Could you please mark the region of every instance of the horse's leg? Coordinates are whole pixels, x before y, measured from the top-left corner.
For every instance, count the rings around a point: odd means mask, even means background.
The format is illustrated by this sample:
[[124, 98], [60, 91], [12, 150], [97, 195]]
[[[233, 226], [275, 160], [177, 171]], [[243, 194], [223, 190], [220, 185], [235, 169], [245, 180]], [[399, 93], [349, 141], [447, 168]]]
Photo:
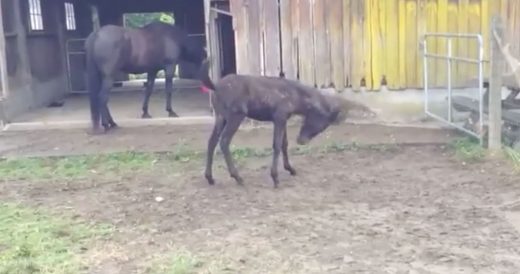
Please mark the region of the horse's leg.
[[153, 90], [157, 74], [157, 71], [152, 71], [147, 73], [147, 85], [145, 89], [145, 95], [142, 107], [143, 114], [142, 112], [142, 118], [151, 118], [151, 117], [148, 111], [149, 100]]
[[166, 102], [166, 110], [168, 113], [169, 117], [178, 117], [178, 115], [173, 111], [171, 102], [172, 98], [173, 86], [173, 82], [174, 70], [176, 66], [176, 64], [172, 64], [174, 65], [168, 66], [165, 69], [165, 78], [166, 84], [165, 82]]
[[103, 127], [105, 128], [105, 132], [109, 130], [111, 126], [115, 124], [111, 116], [108, 106], [109, 94], [114, 81], [111, 77], [104, 77], [102, 85], [99, 96], [99, 100], [101, 111], [101, 119]]
[[296, 171], [292, 166], [289, 161], [288, 148], [287, 130], [288, 129], [284, 128], [284, 134], [282, 146], [282, 151], [284, 167], [292, 176], [295, 176], [296, 175]]
[[225, 126], [221, 134], [220, 145], [221, 150], [224, 156], [225, 161], [228, 168], [228, 171], [231, 176], [239, 185], [243, 185], [243, 180], [238, 173], [233, 161], [230, 149], [230, 144], [232, 139], [236, 132], [239, 128], [242, 121], [244, 120], [245, 116], [241, 114], [231, 114], [226, 120]]
[[215, 122], [213, 130], [210, 137], [208, 141], [206, 163], [205, 176], [207, 180], [210, 185], [214, 185], [215, 182], [212, 173], [212, 168], [215, 149], [221, 135], [223, 129], [226, 123], [224, 118], [219, 115], [215, 115]]
[[273, 152], [271, 170], [271, 177], [273, 181], [275, 189], [279, 185], [278, 172], [278, 164], [280, 152], [283, 152], [284, 160], [284, 165], [286, 160], [284, 148], [284, 141], [286, 125], [286, 121], [283, 119], [275, 119], [274, 123], [273, 142]]

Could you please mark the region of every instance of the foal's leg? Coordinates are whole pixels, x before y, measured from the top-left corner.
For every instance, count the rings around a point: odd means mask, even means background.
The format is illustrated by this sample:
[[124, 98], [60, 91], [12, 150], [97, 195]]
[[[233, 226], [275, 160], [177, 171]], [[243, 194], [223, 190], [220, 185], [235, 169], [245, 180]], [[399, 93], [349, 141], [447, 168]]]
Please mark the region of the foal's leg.
[[157, 74], [157, 71], [151, 71], [147, 73], [147, 85], [145, 89], [145, 94], [143, 103], [142, 108], [143, 113], [142, 114], [142, 118], [151, 118], [151, 117], [148, 111], [149, 100], [153, 90]]
[[173, 65], [165, 67], [165, 78], [166, 84], [165, 82], [166, 102], [166, 110], [168, 113], [169, 117], [178, 117], [178, 115], [173, 111], [171, 102], [172, 98], [173, 86], [173, 82], [174, 70], [176, 66], [174, 63]]
[[282, 147], [283, 160], [284, 166], [285, 169], [290, 172], [291, 175], [294, 176], [296, 175], [296, 171], [295, 170], [291, 165], [289, 161], [288, 152], [288, 143], [287, 134], [287, 130], [285, 127], [284, 131]]
[[111, 77], [105, 77], [103, 80], [102, 86], [99, 95], [99, 101], [101, 112], [101, 121], [104, 128], [105, 128], [105, 132], [109, 130], [110, 129], [112, 124], [115, 124], [112, 119], [110, 113], [108, 106], [109, 96], [110, 91], [114, 81]]
[[220, 147], [225, 159], [228, 170], [232, 178], [234, 178], [238, 184], [243, 185], [243, 180], [239, 175], [237, 170], [234, 164], [231, 153], [229, 147], [232, 139], [234, 135], [238, 129], [242, 121], [244, 120], [245, 116], [241, 114], [232, 114], [226, 119], [226, 123], [222, 133], [220, 143]]
[[[278, 171], [278, 162], [280, 153], [282, 150], [285, 132], [286, 125], [286, 121], [282, 119], [276, 119], [274, 122], [273, 145], [273, 153], [271, 171], [271, 175], [275, 188], [279, 186]], [[285, 156], [284, 159], [285, 161]]]
[[117, 128], [118, 126], [113, 119], [111, 115], [110, 111], [107, 106], [106, 109], [106, 110], [108, 117], [108, 121], [110, 129], [111, 128]]
[[212, 168], [213, 160], [215, 149], [221, 135], [223, 129], [226, 123], [223, 117], [219, 115], [215, 115], [215, 122], [214, 127], [208, 142], [207, 151], [207, 158], [206, 165], [205, 176], [209, 184], [212, 185], [215, 183], [214, 179], [212, 175]]

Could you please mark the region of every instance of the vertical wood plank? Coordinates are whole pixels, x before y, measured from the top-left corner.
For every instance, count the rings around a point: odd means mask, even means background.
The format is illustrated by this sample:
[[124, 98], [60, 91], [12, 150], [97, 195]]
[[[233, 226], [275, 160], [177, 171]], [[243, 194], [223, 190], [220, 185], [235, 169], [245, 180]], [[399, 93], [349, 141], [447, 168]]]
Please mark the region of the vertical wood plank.
[[351, 64], [352, 48], [351, 31], [352, 25], [351, 18], [352, 0], [344, 0], [342, 10], [343, 8], [343, 42], [344, 48], [343, 53], [344, 75], [344, 87], [350, 87], [351, 83], [352, 71]]
[[300, 78], [300, 60], [301, 56], [300, 51], [300, 43], [301, 45], [299, 27], [300, 17], [299, 15], [300, 9], [299, 10], [300, 0], [291, 0], [291, 21], [292, 27], [291, 25], [292, 33], [292, 65], [294, 72], [295, 78], [298, 79]]
[[336, 89], [344, 89], [344, 66], [343, 59], [344, 61], [343, 26], [343, 5], [342, 1], [332, 0], [325, 0], [326, 6], [325, 10], [328, 11], [327, 18], [328, 39], [330, 46], [330, 52], [329, 52], [331, 64], [331, 73], [332, 77], [331, 81]]
[[244, 6], [244, 0], [232, 0], [230, 3], [230, 9], [233, 15], [233, 25], [235, 36], [236, 50], [236, 59], [237, 73], [242, 74], [246, 74], [250, 73], [248, 61], [248, 36], [247, 21], [245, 16], [246, 10]]
[[406, 10], [405, 17], [406, 15], [406, 36], [405, 40], [406, 50], [405, 60], [406, 64], [406, 83], [408, 88], [417, 87], [417, 55], [417, 51], [413, 49], [418, 47], [416, 45], [417, 37], [417, 5], [416, 0], [406, 0], [405, 6]]
[[300, 0], [299, 11], [299, 41], [300, 63], [300, 80], [305, 83], [310, 85], [314, 85], [315, 83], [314, 69], [315, 65], [314, 58], [313, 34], [312, 21], [312, 6], [311, 0]]
[[514, 14], [512, 15], [510, 20], [512, 20], [515, 22], [511, 23], [514, 25], [511, 36], [506, 38], [511, 42], [512, 47], [512, 51], [515, 56], [520, 56], [520, 38], [518, 34], [520, 30], [520, 5], [519, 1], [514, 1], [514, 8], [511, 10], [514, 10]]
[[351, 43], [352, 52], [351, 57], [351, 63], [352, 71], [351, 69], [352, 81], [351, 83], [354, 90], [360, 90], [362, 80], [365, 76], [365, 55], [365, 31], [364, 24], [365, 10], [364, 1], [360, 0], [351, 0], [352, 5], [351, 12]]
[[328, 42], [327, 35], [327, 31], [325, 13], [325, 0], [314, 0], [313, 3], [313, 18], [314, 40], [315, 72], [316, 78], [316, 84], [320, 87], [325, 87], [329, 85], [331, 81], [330, 78], [331, 73], [330, 46]]
[[265, 75], [270, 76], [279, 76], [280, 71], [280, 41], [278, 4], [278, 0], [264, 0], [260, 2], [263, 4], [262, 29], [261, 36], [265, 57], [264, 55]]
[[[459, 13], [459, 0], [448, 0], [448, 8], [447, 6], [448, 14], [448, 19], [447, 32], [451, 33], [455, 33], [459, 32], [462, 28], [465, 16], [461, 16]], [[459, 70], [462, 64], [459, 62], [453, 62], [451, 67], [452, 77], [452, 84], [455, 84], [460, 75], [459, 74]], [[461, 51], [462, 47], [459, 46], [462, 40], [460, 39], [452, 39], [452, 55], [459, 56]], [[445, 61], [441, 61], [440, 66], [442, 74], [446, 76], [446, 81], [443, 85], [447, 86], [447, 66]], [[445, 54], [447, 54], [447, 39], [443, 39], [442, 44]]]
[[404, 0], [398, 0], [398, 6], [399, 28], [399, 60], [400, 58], [399, 65], [399, 78], [400, 86], [407, 87], [406, 76], [406, 57], [407, 53], [406, 42], [406, 4]]
[[[457, 1], [458, 9], [455, 13], [458, 19], [458, 28], [455, 30], [459, 33], [469, 33], [469, 11], [468, 13], [469, 0], [452, 0], [454, 6]], [[468, 77], [470, 65], [466, 63], [457, 62], [454, 66], [456, 69], [453, 74], [453, 86], [456, 87], [460, 86], [463, 81]], [[470, 51], [469, 53], [470, 47], [469, 48], [470, 41], [467, 39], [456, 39], [457, 48], [455, 51], [455, 55], [458, 56], [469, 57]]]
[[398, 89], [402, 87], [399, 78], [399, 65], [400, 61], [399, 54], [399, 17], [398, 0], [385, 1], [384, 13], [386, 13], [385, 20], [385, 29], [384, 51], [384, 55], [386, 58], [384, 66], [384, 75], [386, 76], [388, 88], [393, 89]]
[[260, 36], [261, 22], [260, 12], [261, 10], [260, 1], [247, 1], [246, 12], [248, 32], [247, 38], [248, 42], [247, 48], [248, 52], [248, 68], [249, 73], [258, 75], [261, 74], [261, 70], [262, 66], [261, 59], [263, 55], [261, 45], [262, 41]]
[[[470, 33], [481, 34], [485, 37], [484, 33], [482, 31], [480, 23], [482, 17], [481, 10], [481, 4], [484, 0], [468, 0], [468, 30]], [[473, 39], [468, 41], [469, 55], [471, 58], [478, 59], [479, 53], [478, 40]], [[474, 64], [470, 64], [468, 68], [468, 75], [463, 79], [460, 80], [464, 82], [459, 83], [466, 86], [467, 81], [474, 78], [478, 75], [478, 66]]]
[[371, 90], [379, 90], [381, 86], [381, 82], [383, 71], [384, 64], [383, 53], [383, 34], [381, 30], [381, 10], [380, 6], [381, 2], [377, 0], [369, 0], [370, 6], [369, 5], [370, 13], [370, 17], [366, 17], [370, 22], [369, 26], [370, 26], [369, 32], [370, 36], [370, 51], [369, 55], [370, 65], [370, 70], [367, 74], [367, 81], [369, 84]]
[[422, 36], [426, 33], [428, 16], [426, 4], [426, 0], [417, 0], [417, 39], [415, 45], [413, 49], [415, 53], [416, 59], [416, 81], [415, 83], [416, 87], [422, 87], [424, 83], [423, 80], [423, 60], [422, 55], [419, 49], [419, 45], [418, 43]]
[[292, 24], [293, 20], [292, 15], [292, 0], [280, 0], [280, 12], [281, 16], [280, 20], [281, 24], [282, 47], [281, 51], [282, 57], [282, 65], [284, 74], [286, 78], [291, 79], [296, 79], [296, 70], [294, 66], [295, 62], [293, 60], [293, 41], [293, 33]]
[[[490, 0], [482, 0], [481, 3], [481, 10], [480, 12], [481, 16], [481, 20], [480, 24], [481, 32], [483, 38], [484, 52], [484, 59], [489, 60], [489, 53], [490, 47], [489, 43], [490, 35], [490, 25], [491, 11], [492, 7], [490, 5]], [[484, 66], [484, 75], [489, 75], [489, 64], [485, 63]], [[499, 1], [495, 1], [491, 0], [491, 1], [495, 2]]]
[[[438, 0], [438, 11], [437, 32], [448, 32], [448, 17], [449, 19], [448, 10], [448, 0]], [[446, 65], [444, 61], [435, 61], [437, 66], [436, 77], [437, 86], [446, 86], [447, 75], [446, 74]], [[445, 55], [447, 54], [446, 49], [446, 39], [437, 39], [437, 50], [438, 54]]]
[[[434, 33], [438, 32], [438, 23], [437, 25], [438, 17], [438, 4], [437, 0], [427, 0], [426, 8], [427, 10], [427, 21], [426, 28], [428, 33]], [[437, 80], [439, 78], [437, 77], [438, 71], [437, 73], [438, 62], [434, 60], [428, 60], [428, 84], [431, 88], [438, 87], [439, 84]], [[427, 42], [427, 52], [432, 53], [438, 54], [438, 43], [436, 39], [429, 39]]]
[[363, 53], [364, 61], [363, 59], [365, 69], [364, 74], [364, 78], [366, 85], [366, 90], [372, 90], [373, 86], [372, 63], [372, 45], [373, 47], [372, 38], [372, 26], [373, 22], [372, 17], [372, 13], [374, 12], [372, 8], [372, 0], [366, 0], [368, 1], [363, 1], [365, 14], [364, 21], [364, 29], [363, 33], [364, 49]]

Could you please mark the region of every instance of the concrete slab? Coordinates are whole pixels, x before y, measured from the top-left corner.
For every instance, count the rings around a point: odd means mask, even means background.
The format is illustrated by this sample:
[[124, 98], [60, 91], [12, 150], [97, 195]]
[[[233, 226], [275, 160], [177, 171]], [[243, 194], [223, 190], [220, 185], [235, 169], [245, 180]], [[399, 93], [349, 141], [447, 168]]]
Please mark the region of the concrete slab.
[[[63, 106], [57, 107], [48, 107], [36, 109], [19, 116], [12, 120], [9, 124], [19, 124], [23, 123], [32, 124], [45, 124], [49, 125], [58, 124], [88, 124], [90, 119], [88, 96], [87, 94], [72, 94], [64, 99]], [[109, 106], [113, 117], [116, 122], [121, 121], [126, 121], [140, 119], [142, 113], [141, 108], [144, 94], [142, 84], [120, 89], [116, 89], [110, 95]], [[185, 88], [174, 92], [172, 100], [173, 109], [182, 117], [199, 117], [210, 116], [209, 99], [208, 94], [202, 94], [197, 88]], [[149, 112], [155, 118], [167, 119], [168, 117], [164, 107], [166, 103], [164, 89], [159, 87], [153, 92], [149, 105]]]
[[[164, 79], [158, 79], [155, 90], [150, 101], [149, 109], [153, 119], [141, 119], [141, 106], [143, 98], [143, 80], [136, 80], [125, 82], [123, 87], [112, 89], [109, 105], [114, 118], [121, 126], [130, 127], [135, 127], [153, 125], [168, 125], [212, 123], [208, 94], [202, 94], [198, 89], [198, 82], [178, 79], [173, 84], [179, 89], [174, 93], [172, 103], [174, 109], [182, 118], [168, 118], [165, 109]], [[385, 89], [377, 92], [371, 91], [357, 92], [347, 89], [341, 93], [345, 98], [359, 102], [369, 107], [377, 113], [378, 117], [368, 122], [377, 124], [412, 125], [426, 127], [442, 127], [446, 125], [424, 115], [424, 90], [411, 90], [389, 91]], [[57, 129], [78, 128], [88, 128], [90, 121], [89, 106], [87, 94], [72, 94], [65, 98], [64, 105], [60, 107], [49, 107], [33, 110], [17, 117], [3, 128], [9, 130]], [[443, 89], [432, 89], [428, 98], [431, 111], [442, 117], [447, 117], [447, 91]], [[478, 89], [473, 88], [455, 89], [452, 95], [478, 96]], [[465, 120], [466, 113], [454, 113], [461, 117], [456, 119]], [[349, 117], [351, 122], [357, 120], [356, 117]], [[509, 93], [504, 90], [504, 98]]]

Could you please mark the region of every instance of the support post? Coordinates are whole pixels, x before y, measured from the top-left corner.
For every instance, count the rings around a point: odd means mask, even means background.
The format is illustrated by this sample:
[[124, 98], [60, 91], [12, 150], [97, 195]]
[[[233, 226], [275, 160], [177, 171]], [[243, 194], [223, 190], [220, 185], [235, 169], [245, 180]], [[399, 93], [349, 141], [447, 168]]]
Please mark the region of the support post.
[[502, 20], [499, 16], [494, 16], [492, 20], [491, 32], [491, 75], [490, 79], [488, 109], [489, 116], [488, 139], [488, 149], [492, 151], [497, 151], [501, 149], [502, 141], [501, 143], [502, 135], [502, 105], [501, 101], [502, 93], [502, 79], [504, 64], [504, 58], [497, 38], [499, 38], [503, 41], [504, 28]]
[[[8, 89], [9, 85], [8, 84], [7, 71], [6, 54], [5, 35], [4, 31], [3, 24], [0, 24], [0, 98], [7, 97], [8, 95]], [[2, 13], [2, 1], [0, 1], [0, 23], [3, 22]], [[2, 116], [2, 111], [0, 108], [0, 120], [1, 122]], [[0, 106], [1, 109], [2, 106]]]

